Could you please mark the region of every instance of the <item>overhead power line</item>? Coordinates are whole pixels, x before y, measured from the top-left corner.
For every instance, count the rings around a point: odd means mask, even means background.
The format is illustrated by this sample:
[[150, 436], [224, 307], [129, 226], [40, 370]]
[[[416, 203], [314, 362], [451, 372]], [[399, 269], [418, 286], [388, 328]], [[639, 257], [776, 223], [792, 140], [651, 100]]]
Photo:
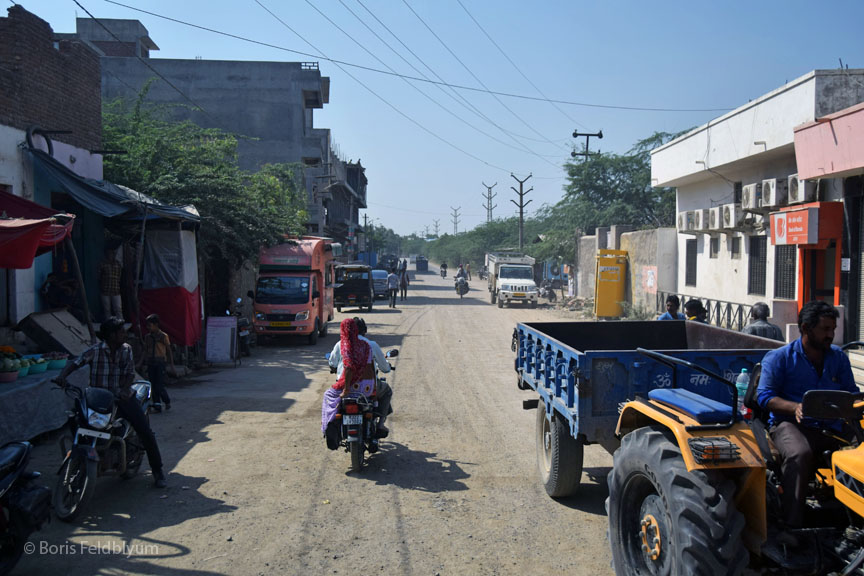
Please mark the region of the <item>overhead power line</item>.
[[[407, 120], [412, 123], [425, 132], [442, 142], [460, 152], [490, 167], [500, 170], [506, 170], [505, 168], [492, 164], [454, 144], [426, 127], [391, 103], [386, 99], [345, 69], [342, 65], [330, 60], [346, 74], [389, 107]], [[268, 8], [259, 0], [254, 0], [257, 4], [292, 33], [316, 50], [321, 51], [291, 27]]]
[[445, 86], [456, 89], [491, 94], [506, 97], [526, 100], [548, 102], [559, 104], [593, 108], [636, 111], [679, 113], [708, 112], [727, 112], [733, 108], [673, 108], [638, 106], [613, 105], [544, 98], [467, 86], [396, 73], [327, 57], [321, 54], [313, 54], [265, 42], [203, 26], [132, 6], [113, 0], [104, 0], [105, 2], [158, 18], [193, 28], [254, 44], [307, 57], [389, 76], [400, 76], [412, 80]]
[[[214, 121], [216, 120], [201, 106], [187, 95], [169, 80], [165, 77], [141, 56], [136, 54], [136, 58], [161, 79], [197, 109]], [[78, 6], [103, 29], [119, 43], [123, 43], [102, 21], [98, 19], [77, 0], [72, 1]]]
[[556, 104], [550, 100], [542, 90], [530, 80], [530, 79], [515, 63], [470, 12], [461, 0], [456, 0], [472, 21], [476, 24], [479, 29], [521, 76], [546, 100], [559, 112], [569, 120], [574, 123], [586, 129], [588, 128], [574, 119]]

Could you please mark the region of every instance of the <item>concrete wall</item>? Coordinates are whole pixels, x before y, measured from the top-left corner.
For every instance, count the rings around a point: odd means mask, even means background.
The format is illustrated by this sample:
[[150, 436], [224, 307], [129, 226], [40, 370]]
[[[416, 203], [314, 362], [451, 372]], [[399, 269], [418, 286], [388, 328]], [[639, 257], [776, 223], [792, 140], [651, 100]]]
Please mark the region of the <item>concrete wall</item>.
[[777, 154], [785, 155], [792, 150], [794, 139], [793, 128], [822, 116], [864, 101], [864, 70], [815, 70], [690, 132], [671, 142], [652, 151], [652, 186], [681, 186], [714, 177], [707, 169], [720, 170], [733, 163], [746, 159], [751, 161], [758, 157], [772, 158]]
[[669, 228], [629, 232], [620, 236], [620, 249], [628, 251], [628, 277], [627, 300], [636, 308], [655, 309], [657, 291], [676, 291], [676, 230]]
[[[239, 161], [242, 168], [254, 170], [266, 163], [299, 162], [305, 157], [321, 158], [324, 163], [327, 156], [320, 133], [313, 135], [311, 125], [307, 126], [307, 110], [304, 105], [304, 91], [322, 91], [320, 70], [304, 70], [300, 62], [254, 62], [195, 60], [151, 59], [147, 62], [206, 112], [197, 110], [175, 90], [159, 78], [151, 86], [146, 99], [150, 102], [170, 106], [172, 116], [179, 120], [190, 120], [201, 126], [219, 128], [246, 138], [240, 140], [238, 147]], [[118, 57], [104, 57], [102, 61], [103, 73], [102, 97], [107, 101], [122, 98], [132, 101], [155, 74], [136, 58]]]
[[576, 296], [583, 298], [593, 298], [595, 290], [596, 264], [597, 244], [597, 236], [592, 235], [590, 236], [582, 236], [578, 241], [578, 261], [576, 267]]

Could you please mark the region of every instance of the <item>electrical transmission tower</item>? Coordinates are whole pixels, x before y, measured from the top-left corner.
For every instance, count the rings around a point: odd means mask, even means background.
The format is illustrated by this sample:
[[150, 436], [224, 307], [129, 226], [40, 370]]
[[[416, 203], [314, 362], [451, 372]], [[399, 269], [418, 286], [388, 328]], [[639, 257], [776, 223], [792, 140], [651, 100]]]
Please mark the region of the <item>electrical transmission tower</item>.
[[493, 194], [492, 190], [497, 184], [497, 182], [491, 186], [486, 185], [483, 181], [483, 186], [487, 188], [487, 193], [483, 195], [486, 200], [484, 207], [487, 211], [487, 223], [491, 222], [493, 218], [493, 209], [497, 207], [497, 205], [493, 206], [492, 203], [492, 199], [498, 194]]
[[454, 235], [458, 234], [459, 212], [461, 209], [461, 207], [455, 208], [451, 207], [452, 212], [451, 214], [454, 227]]
[[435, 219], [437, 220], [433, 220], [434, 230], [435, 236], [438, 237], [439, 235], [439, 227], [440, 219]]
[[519, 197], [519, 203], [511, 199], [511, 200], [519, 209], [519, 251], [523, 249], [524, 240], [523, 236], [524, 218], [524, 208], [533, 200], [524, 201], [524, 196], [533, 191], [533, 187], [526, 191], [523, 191], [523, 187], [525, 182], [532, 177], [532, 174], [520, 181], [516, 176], [511, 173], [511, 175], [520, 185], [519, 190], [511, 186], [515, 193], [516, 192]]

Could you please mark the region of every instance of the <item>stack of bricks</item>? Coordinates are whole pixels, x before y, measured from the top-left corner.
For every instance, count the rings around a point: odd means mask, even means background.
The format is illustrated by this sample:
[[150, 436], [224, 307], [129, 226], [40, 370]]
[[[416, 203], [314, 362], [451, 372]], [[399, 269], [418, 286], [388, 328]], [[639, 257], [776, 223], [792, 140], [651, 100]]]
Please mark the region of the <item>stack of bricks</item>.
[[0, 125], [26, 130], [34, 125], [46, 130], [70, 130], [71, 134], [52, 134], [52, 138], [83, 149], [93, 150], [101, 147], [102, 120], [101, 113], [101, 72], [99, 55], [82, 41], [56, 40], [50, 25], [17, 4], [8, 9], [8, 18], [0, 18]]

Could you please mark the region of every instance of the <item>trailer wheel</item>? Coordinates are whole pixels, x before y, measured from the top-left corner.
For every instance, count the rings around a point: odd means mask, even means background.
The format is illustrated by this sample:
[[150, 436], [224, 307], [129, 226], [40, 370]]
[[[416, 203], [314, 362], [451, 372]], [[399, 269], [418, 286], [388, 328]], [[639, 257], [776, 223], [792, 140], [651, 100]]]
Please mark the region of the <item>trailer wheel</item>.
[[626, 435], [614, 456], [613, 468], [608, 477], [609, 494], [606, 504], [609, 525], [608, 536], [612, 550], [613, 568], [617, 574], [645, 575], [704, 574], [733, 576], [741, 574], [749, 560], [741, 536], [746, 521], [734, 505], [735, 484], [720, 472], [700, 470], [688, 472], [677, 444], [668, 437], [665, 428], [645, 427]]
[[547, 418], [544, 404], [541, 400], [537, 408], [536, 427], [536, 450], [538, 469], [547, 494], [553, 498], [562, 498], [576, 494], [580, 485], [582, 472], [584, 448], [582, 442], [572, 437], [569, 428], [565, 422], [553, 412], [551, 419]]

